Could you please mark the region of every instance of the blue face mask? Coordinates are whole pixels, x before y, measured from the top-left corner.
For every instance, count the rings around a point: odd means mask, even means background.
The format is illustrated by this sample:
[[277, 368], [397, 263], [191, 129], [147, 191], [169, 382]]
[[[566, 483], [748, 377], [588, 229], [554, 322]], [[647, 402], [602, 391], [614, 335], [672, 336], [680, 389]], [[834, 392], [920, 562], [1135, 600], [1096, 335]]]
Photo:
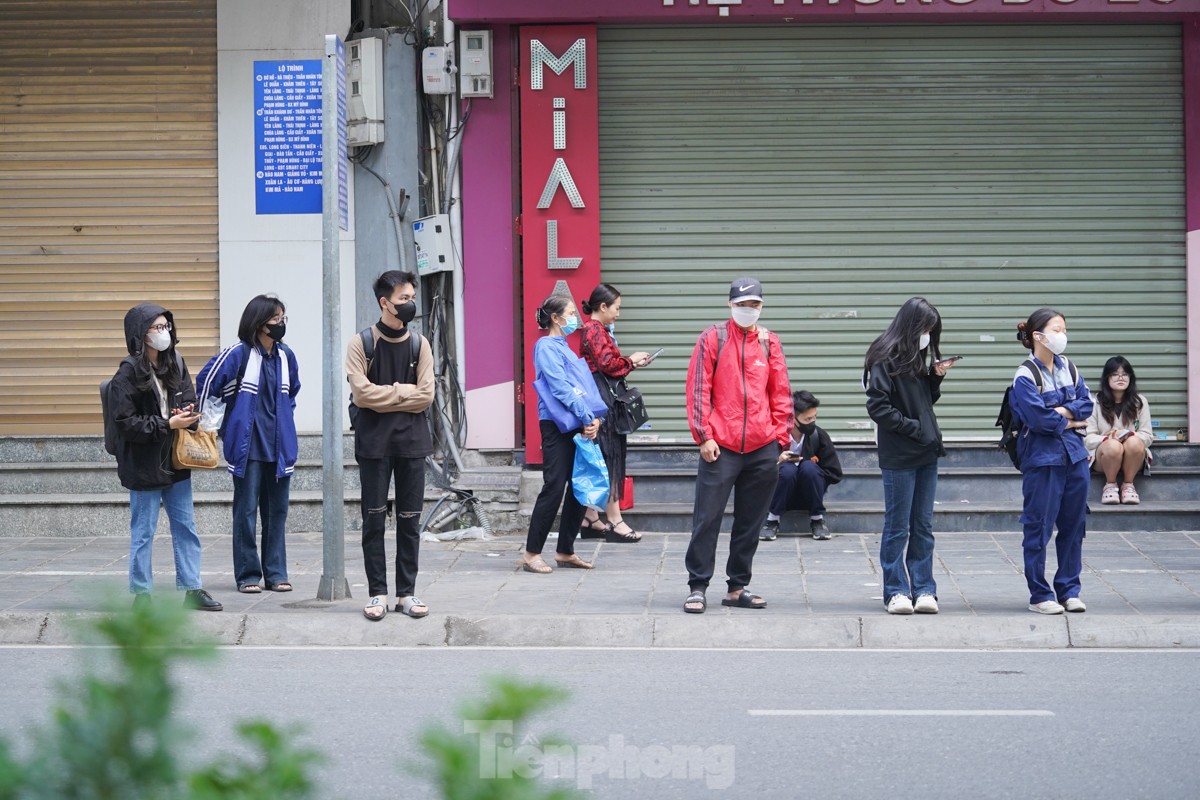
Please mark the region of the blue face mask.
[[574, 332], [579, 328], [579, 320], [578, 316], [567, 317], [561, 328], [563, 335], [569, 335]]

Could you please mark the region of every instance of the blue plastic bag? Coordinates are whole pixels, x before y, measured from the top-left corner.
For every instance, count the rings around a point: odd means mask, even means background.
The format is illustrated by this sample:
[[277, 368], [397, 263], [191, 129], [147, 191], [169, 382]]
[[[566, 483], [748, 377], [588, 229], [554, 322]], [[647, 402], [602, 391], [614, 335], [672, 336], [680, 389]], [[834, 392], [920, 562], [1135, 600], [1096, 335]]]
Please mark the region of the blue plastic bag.
[[581, 505], [602, 511], [607, 504], [610, 488], [608, 470], [600, 449], [596, 441], [585, 438], [580, 433], [572, 437], [576, 446], [572, 478], [572, 488], [575, 498]]

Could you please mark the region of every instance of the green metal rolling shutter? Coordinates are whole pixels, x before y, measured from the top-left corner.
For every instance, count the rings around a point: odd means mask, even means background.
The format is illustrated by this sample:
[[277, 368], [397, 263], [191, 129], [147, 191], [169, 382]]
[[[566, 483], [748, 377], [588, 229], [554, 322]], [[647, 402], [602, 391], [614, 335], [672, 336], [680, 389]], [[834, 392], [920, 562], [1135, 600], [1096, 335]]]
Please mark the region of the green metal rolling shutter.
[[682, 389], [691, 350], [704, 325], [727, 318], [726, 295], [730, 278], [750, 273], [763, 279], [766, 295], [763, 323], [783, 337], [793, 388], [809, 388], [822, 399], [822, 423], [839, 439], [871, 438], [860, 383], [862, 354], [908, 296], [924, 295], [943, 313], [943, 352], [965, 356], [944, 387], [938, 415], [948, 438], [991, 438], [999, 400], [1024, 352], [1015, 341], [1015, 323], [1043, 304], [1067, 314], [1072, 356], [1094, 389], [1105, 358], [1120, 352], [1132, 361], [1162, 432], [1183, 426], [1185, 417], [1185, 238], [1180, 34], [1177, 26], [1122, 25], [982, 26], [602, 28], [599, 40], [599, 67], [603, 278], [625, 294], [618, 334], [623, 349], [669, 348], [655, 366], [635, 375], [653, 416], [651, 436], [688, 441]]

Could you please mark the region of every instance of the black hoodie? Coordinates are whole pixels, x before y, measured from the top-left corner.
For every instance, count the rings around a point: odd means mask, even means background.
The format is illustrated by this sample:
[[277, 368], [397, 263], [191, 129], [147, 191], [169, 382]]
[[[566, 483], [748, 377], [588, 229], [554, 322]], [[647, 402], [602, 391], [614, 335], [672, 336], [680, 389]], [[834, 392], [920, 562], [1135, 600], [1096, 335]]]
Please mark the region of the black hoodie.
[[161, 315], [172, 325], [170, 348], [159, 354], [160, 364], [167, 364], [164, 386], [170, 394], [183, 393], [180, 402], [168, 396], [168, 408], [180, 407], [196, 402], [195, 389], [182, 357], [175, 352], [178, 339], [172, 314], [156, 304], [142, 304], [130, 309], [124, 319], [125, 336], [130, 357], [123, 360], [112, 380], [109, 390], [110, 411], [118, 433], [116, 457], [121, 484], [132, 491], [164, 488], [190, 477], [190, 470], [172, 470], [170, 456], [173, 433], [162, 413], [157, 389], [151, 376], [151, 365], [145, 353], [145, 336], [153, 320]]

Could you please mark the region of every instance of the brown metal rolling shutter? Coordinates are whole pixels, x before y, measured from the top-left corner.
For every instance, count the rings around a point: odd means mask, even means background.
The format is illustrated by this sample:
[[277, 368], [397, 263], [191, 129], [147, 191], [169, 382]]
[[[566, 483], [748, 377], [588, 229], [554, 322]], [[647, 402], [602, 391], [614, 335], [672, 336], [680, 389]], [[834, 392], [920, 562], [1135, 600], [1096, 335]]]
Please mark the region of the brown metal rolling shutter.
[[122, 317], [127, 309], [138, 302], [157, 302], [173, 310], [179, 328], [183, 353], [194, 373], [218, 345], [218, 277], [216, 92], [216, 0], [5, 0], [0, 6], [0, 262], [0, 435], [94, 433], [101, 429], [97, 383], [112, 374], [125, 352]]

